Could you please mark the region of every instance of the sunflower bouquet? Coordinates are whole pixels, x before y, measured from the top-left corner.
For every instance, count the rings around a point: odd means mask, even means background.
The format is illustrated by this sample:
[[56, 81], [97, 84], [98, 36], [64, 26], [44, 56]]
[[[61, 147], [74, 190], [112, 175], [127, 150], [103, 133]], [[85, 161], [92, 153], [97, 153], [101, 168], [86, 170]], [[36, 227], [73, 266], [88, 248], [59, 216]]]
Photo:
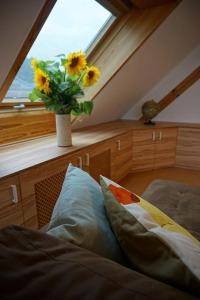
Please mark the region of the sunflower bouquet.
[[57, 114], [72, 114], [76, 116], [80, 115], [82, 113], [91, 114], [93, 107], [93, 101], [82, 101], [78, 98], [84, 97], [84, 88], [88, 87], [96, 83], [100, 76], [100, 70], [96, 67], [87, 65], [86, 57], [83, 52], [79, 51], [79, 52], [70, 53], [67, 57], [63, 54], [58, 55], [56, 61], [39, 61], [36, 59], [32, 59], [32, 67], [34, 71], [34, 77], [35, 87], [29, 96], [30, 101], [35, 101], [39, 100], [43, 102], [47, 110], [55, 112]]

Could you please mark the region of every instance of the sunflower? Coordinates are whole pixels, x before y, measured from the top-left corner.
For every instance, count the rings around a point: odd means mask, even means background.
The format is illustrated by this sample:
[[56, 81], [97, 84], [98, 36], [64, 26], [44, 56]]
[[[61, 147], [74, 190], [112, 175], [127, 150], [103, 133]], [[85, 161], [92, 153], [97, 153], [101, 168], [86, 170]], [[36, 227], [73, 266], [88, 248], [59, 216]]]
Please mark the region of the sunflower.
[[88, 87], [86, 86], [90, 86], [97, 82], [100, 76], [100, 71], [97, 67], [91, 66], [92, 67], [87, 67], [86, 71], [83, 77], [83, 86]]
[[87, 64], [85, 56], [85, 53], [84, 53], [80, 51], [78, 52], [70, 53], [67, 57], [67, 61], [65, 65], [65, 67], [69, 75], [79, 75], [80, 71], [84, 69], [86, 69], [85, 68]]
[[41, 69], [37, 68], [36, 70], [35, 68], [35, 74], [34, 79], [36, 87], [41, 91], [42, 91], [47, 94], [51, 91], [49, 85], [49, 83], [50, 79], [48, 75], [44, 73]]
[[31, 62], [31, 65], [34, 71], [35, 70], [38, 68], [38, 60], [34, 58], [33, 58]]

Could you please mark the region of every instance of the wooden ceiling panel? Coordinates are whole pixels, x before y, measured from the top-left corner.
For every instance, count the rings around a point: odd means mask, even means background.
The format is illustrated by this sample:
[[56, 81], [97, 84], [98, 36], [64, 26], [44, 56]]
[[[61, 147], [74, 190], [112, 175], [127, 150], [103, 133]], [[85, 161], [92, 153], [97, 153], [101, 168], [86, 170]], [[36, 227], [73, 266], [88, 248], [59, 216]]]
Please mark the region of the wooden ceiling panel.
[[131, 0], [132, 4], [137, 7], [140, 8], [148, 8], [153, 6], [157, 6], [171, 2], [175, 1], [173, 0]]
[[116, 16], [129, 12], [132, 7], [132, 5], [131, 0], [95, 0], [98, 2], [103, 6], [110, 11]]

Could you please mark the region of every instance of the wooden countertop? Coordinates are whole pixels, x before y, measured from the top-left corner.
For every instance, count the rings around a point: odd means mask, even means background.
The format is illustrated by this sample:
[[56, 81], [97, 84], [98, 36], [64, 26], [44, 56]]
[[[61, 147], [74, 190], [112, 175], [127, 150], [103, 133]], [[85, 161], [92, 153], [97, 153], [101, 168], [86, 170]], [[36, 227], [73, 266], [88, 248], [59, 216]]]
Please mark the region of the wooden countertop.
[[73, 154], [78, 151], [94, 144], [102, 142], [134, 129], [160, 128], [169, 127], [183, 127], [200, 128], [200, 124], [175, 123], [163, 122], [159, 122], [153, 126], [145, 125], [138, 121], [132, 121], [120, 120], [81, 129], [73, 131], [73, 147], [57, 147], [55, 135], [51, 135], [24, 142], [6, 146], [0, 146], [0, 179], [17, 173], [23, 170], [30, 168], [48, 161], [56, 159], [68, 154]]

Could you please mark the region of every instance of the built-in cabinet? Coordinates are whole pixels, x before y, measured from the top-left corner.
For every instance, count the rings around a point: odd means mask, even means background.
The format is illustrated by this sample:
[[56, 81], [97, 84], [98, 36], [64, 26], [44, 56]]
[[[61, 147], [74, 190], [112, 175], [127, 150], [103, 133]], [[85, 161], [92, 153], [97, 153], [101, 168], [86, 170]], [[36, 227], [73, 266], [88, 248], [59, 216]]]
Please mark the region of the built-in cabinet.
[[151, 170], [163, 167], [169, 167], [175, 165], [176, 155], [176, 148], [177, 132], [177, 128], [162, 128], [158, 129], [153, 129], [133, 130], [133, 160], [132, 169], [135, 171]]
[[91, 174], [95, 180], [99, 181], [99, 176], [101, 175], [118, 180], [125, 176], [131, 170], [132, 148], [132, 131], [130, 132], [104, 142], [93, 145], [75, 153], [74, 155], [67, 155], [61, 158], [51, 161], [20, 173], [19, 177], [21, 186], [22, 202], [24, 214], [24, 225], [33, 228], [41, 227], [49, 222], [52, 211], [61, 189], [67, 167], [70, 163], [86, 171]]
[[13, 223], [32, 228], [39, 228], [48, 223], [55, 203], [60, 193], [67, 167], [71, 161], [71, 163], [90, 173], [98, 182], [100, 173], [101, 174], [114, 180], [118, 181], [127, 175], [130, 171], [134, 172], [172, 166], [177, 165], [183, 167], [200, 168], [200, 129], [190, 128], [178, 128], [174, 127], [158, 128], [146, 128], [128, 129], [122, 134], [105, 139], [101, 142], [95, 143], [89, 146], [84, 147], [80, 150], [60, 156], [21, 171], [17, 174], [0, 180], [0, 227]]

